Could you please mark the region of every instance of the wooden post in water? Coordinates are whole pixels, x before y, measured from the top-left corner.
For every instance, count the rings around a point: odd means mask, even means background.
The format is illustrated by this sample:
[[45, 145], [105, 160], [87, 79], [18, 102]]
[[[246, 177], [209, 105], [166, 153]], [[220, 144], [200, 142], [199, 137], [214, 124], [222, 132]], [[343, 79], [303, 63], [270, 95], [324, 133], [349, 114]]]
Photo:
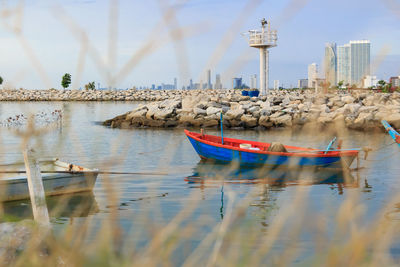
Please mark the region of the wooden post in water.
[[40, 167], [34, 152], [32, 149], [25, 149], [23, 152], [24, 159], [27, 177], [29, 191], [33, 213], [35, 221], [44, 226], [50, 225], [49, 215], [45, 198], [45, 195]]

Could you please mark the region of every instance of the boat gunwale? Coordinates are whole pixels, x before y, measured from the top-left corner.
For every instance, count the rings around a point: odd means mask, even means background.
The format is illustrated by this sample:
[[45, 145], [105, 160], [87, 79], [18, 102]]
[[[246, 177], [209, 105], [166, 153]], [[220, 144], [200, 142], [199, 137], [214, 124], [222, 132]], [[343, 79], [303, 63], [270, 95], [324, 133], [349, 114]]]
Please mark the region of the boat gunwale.
[[[39, 164], [48, 163], [52, 164], [57, 167], [65, 169], [63, 170], [56, 170], [48, 172], [45, 170], [41, 170], [42, 180], [48, 180], [68, 178], [75, 178], [78, 176], [84, 176], [91, 175], [97, 177], [100, 171], [99, 169], [92, 169], [84, 167], [74, 164], [61, 161], [57, 158], [47, 159], [39, 160]], [[22, 182], [27, 179], [26, 172], [19, 175], [11, 176], [7, 177], [3, 177], [0, 169], [0, 183], [4, 182], [5, 183], [14, 183], [12, 182], [18, 183]], [[24, 166], [24, 162], [18, 162], [15, 163], [0, 164], [0, 168], [3, 167], [20, 166]], [[17, 175], [18, 170], [15, 170]], [[9, 174], [13, 173], [11, 170]], [[72, 168], [69, 171], [69, 167]]]
[[[98, 174], [97, 172], [73, 172], [69, 173], [57, 173], [45, 175], [42, 174], [42, 178], [43, 182], [48, 180], [69, 179], [75, 179], [78, 177], [85, 177], [89, 175], [94, 176], [97, 178]], [[0, 185], [5, 183], [10, 184], [22, 183], [26, 183], [27, 179], [27, 176], [13, 176], [15, 177], [0, 178]]]
[[400, 140], [399, 142], [400, 137], [400, 133], [397, 132], [396, 129], [385, 120], [382, 120], [381, 122], [385, 129], [395, 142], [400, 146]]
[[[325, 155], [321, 150], [309, 148], [305, 148], [292, 146], [284, 146], [287, 148], [303, 151], [310, 151], [310, 153], [304, 152], [300, 153], [294, 152], [278, 152], [248, 149], [226, 145], [222, 145], [222, 144], [198, 138], [195, 134], [200, 134], [193, 132], [184, 129], [185, 134], [189, 137], [199, 142], [209, 145], [242, 152], [261, 154], [282, 156], [303, 157], [317, 158], [320, 157], [326, 158], [327, 157], [338, 157], [353, 156], [357, 156], [360, 150], [353, 150], [339, 151], [341, 150], [333, 151], [329, 151]], [[271, 143], [266, 143], [254, 141], [240, 139], [228, 138], [224, 138], [224, 140], [239, 143], [243, 140], [243, 143], [266, 146], [265, 145]], [[214, 136], [212, 135], [208, 135], [204, 134], [204, 136]]]

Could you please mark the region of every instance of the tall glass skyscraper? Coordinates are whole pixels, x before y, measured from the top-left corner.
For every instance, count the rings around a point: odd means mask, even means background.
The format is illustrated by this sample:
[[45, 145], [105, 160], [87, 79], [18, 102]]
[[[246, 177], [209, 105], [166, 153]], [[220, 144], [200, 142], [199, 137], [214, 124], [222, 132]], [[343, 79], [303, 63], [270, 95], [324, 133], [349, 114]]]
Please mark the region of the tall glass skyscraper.
[[316, 86], [318, 75], [318, 67], [316, 63], [313, 63], [308, 66], [308, 88], [315, 88]]
[[342, 46], [337, 46], [337, 82], [343, 81], [344, 85], [348, 84], [351, 85], [355, 84], [359, 86], [362, 84], [362, 80], [366, 75], [370, 75], [370, 41], [366, 40], [359, 41], [350, 41], [350, 43]]
[[362, 80], [366, 75], [370, 75], [370, 41], [366, 40], [360, 41], [350, 41], [350, 54], [351, 58], [350, 62], [350, 66], [351, 84], [361, 84]]
[[208, 70], [207, 73], [207, 89], [212, 89], [211, 76], [211, 70]]
[[337, 58], [336, 43], [326, 43], [325, 48], [324, 68], [326, 81], [329, 82], [330, 86], [336, 86]]
[[216, 74], [216, 79], [214, 89], [222, 89], [221, 77], [220, 74]]
[[344, 45], [340, 46], [337, 47], [337, 81], [338, 83], [342, 81], [344, 85], [349, 84], [351, 83], [350, 78], [350, 47], [349, 43]]

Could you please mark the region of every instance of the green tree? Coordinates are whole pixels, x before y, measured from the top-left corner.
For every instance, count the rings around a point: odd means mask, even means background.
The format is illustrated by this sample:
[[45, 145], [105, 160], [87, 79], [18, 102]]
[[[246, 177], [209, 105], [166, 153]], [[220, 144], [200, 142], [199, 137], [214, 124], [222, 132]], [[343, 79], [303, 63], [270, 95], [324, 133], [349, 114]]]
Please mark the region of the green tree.
[[94, 82], [89, 82], [89, 83], [85, 85], [85, 89], [88, 90], [95, 90], [95, 82], [93, 81]]
[[388, 92], [393, 92], [391, 91], [392, 87], [392, 83], [387, 83], [385, 87], [385, 91]]
[[65, 73], [63, 77], [62, 78], [61, 84], [64, 89], [69, 87], [69, 86], [71, 83], [71, 75], [69, 73]]
[[341, 88], [343, 86], [344, 82], [343, 80], [338, 82], [338, 87]]
[[0, 85], [2, 85], [3, 81], [3, 79], [0, 75]]
[[379, 87], [382, 88], [385, 86], [386, 82], [383, 80], [379, 80], [378, 83]]

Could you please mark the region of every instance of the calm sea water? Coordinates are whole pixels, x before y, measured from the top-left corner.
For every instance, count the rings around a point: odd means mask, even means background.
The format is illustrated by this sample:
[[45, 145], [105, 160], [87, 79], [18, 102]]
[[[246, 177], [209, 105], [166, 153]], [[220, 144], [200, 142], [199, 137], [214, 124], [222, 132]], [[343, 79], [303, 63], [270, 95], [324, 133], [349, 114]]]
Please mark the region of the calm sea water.
[[[206, 218], [211, 222], [202, 224], [199, 229], [202, 234], [193, 236], [188, 241], [193, 248], [217, 223], [222, 221], [229, 205], [248, 202], [249, 207], [246, 215], [265, 235], [274, 217], [285, 207], [292, 205], [298, 187], [305, 188], [309, 191], [307, 200], [308, 212], [322, 212], [328, 216], [328, 223], [333, 225], [337, 209], [350, 193], [360, 192], [359, 202], [366, 208], [365, 219], [372, 219], [391, 199], [400, 189], [400, 148], [392, 143], [390, 137], [383, 132], [367, 133], [352, 131], [341, 134], [345, 147], [370, 147], [376, 150], [369, 153], [367, 161], [361, 160], [362, 170], [351, 173], [351, 184], [343, 185], [340, 177], [324, 173], [317, 174], [317, 180], [307, 185], [297, 185], [296, 180], [300, 174], [296, 173], [270, 173], [265, 175], [277, 182], [273, 185], [267, 184], [261, 185], [253, 180], [258, 175], [249, 170], [242, 170], [238, 173], [224, 170], [224, 182], [213, 179], [221, 168], [199, 163], [199, 158], [181, 129], [135, 129], [123, 130], [104, 127], [98, 123], [131, 110], [139, 103], [103, 102], [72, 103], [52, 102], [1, 102], [0, 107], [0, 122], [19, 114], [38, 113], [49, 114], [56, 109], [63, 109], [63, 118], [60, 125], [32, 140], [32, 145], [39, 148], [42, 157], [57, 157], [64, 161], [71, 162], [91, 168], [129, 172], [164, 172], [166, 175], [125, 175], [99, 176], [92, 194], [79, 194], [70, 198], [67, 206], [59, 213], [51, 212], [54, 228], [60, 229], [70, 224], [79, 225], [87, 216], [97, 223], [109, 217], [112, 209], [117, 205], [119, 213], [116, 219], [126, 233], [136, 232], [135, 242], [140, 246], [148, 241], [149, 235], [145, 230], [149, 225], [164, 226], [188, 205], [193, 205], [183, 223], [188, 224], [199, 223], [199, 219]], [[275, 129], [267, 131], [224, 131], [225, 136], [270, 142], [278, 141], [285, 144], [306, 147], [325, 148], [334, 135], [323, 130], [308, 131]], [[11, 162], [22, 158], [20, 146], [21, 138], [16, 135], [15, 128], [0, 127], [0, 140], [2, 147], [0, 161]], [[31, 217], [29, 201], [19, 201], [5, 204], [6, 213], [19, 218]], [[400, 220], [400, 210], [395, 204], [387, 215], [388, 220]], [[301, 239], [301, 246], [311, 248], [312, 230]], [[106, 198], [110, 189], [120, 197], [115, 203]], [[49, 199], [49, 209], [55, 206], [60, 198], [54, 197]], [[279, 183], [281, 178], [293, 179], [289, 184]], [[93, 234], [88, 239], [95, 239], [98, 228], [94, 227]], [[219, 135], [219, 131], [215, 129], [206, 132]], [[75, 208], [85, 202], [84, 208]]]

